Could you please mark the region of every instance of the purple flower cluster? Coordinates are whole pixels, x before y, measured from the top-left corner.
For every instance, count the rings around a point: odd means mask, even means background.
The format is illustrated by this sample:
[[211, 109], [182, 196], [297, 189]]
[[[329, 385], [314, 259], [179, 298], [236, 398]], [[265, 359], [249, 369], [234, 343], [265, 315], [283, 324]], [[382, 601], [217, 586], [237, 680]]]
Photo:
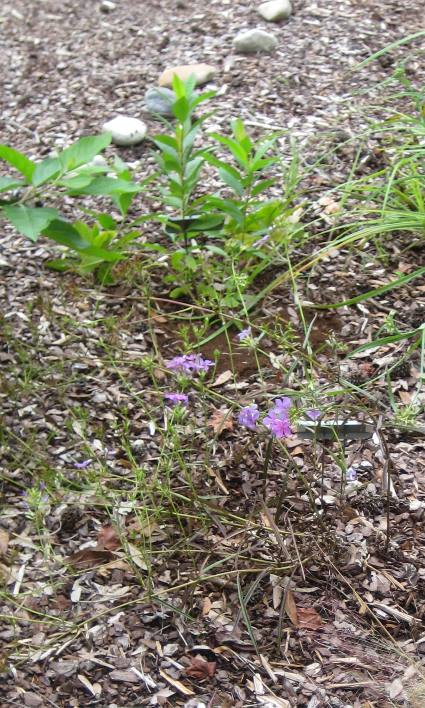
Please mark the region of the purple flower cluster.
[[292, 403], [291, 399], [287, 397], [280, 399], [276, 399], [274, 407], [270, 410], [268, 415], [264, 418], [263, 423], [272, 433], [277, 438], [289, 437], [293, 432], [290, 423], [289, 414]]
[[[286, 397], [274, 400], [274, 405], [262, 421], [263, 425], [271, 432], [273, 436], [279, 439], [287, 437], [295, 433], [291, 424], [291, 410], [293, 406], [291, 398]], [[252, 404], [241, 409], [238, 418], [239, 423], [250, 430], [256, 429], [260, 413], [256, 404]], [[316, 409], [310, 409], [305, 412], [309, 418], [316, 421], [321, 415], [321, 411]]]
[[205, 358], [200, 354], [189, 354], [177, 356], [167, 362], [166, 367], [171, 370], [178, 371], [191, 375], [195, 373], [207, 372], [210, 367], [214, 366], [214, 362]]
[[165, 393], [164, 395], [164, 399], [172, 405], [188, 405], [189, 399], [187, 395], [182, 393]]
[[250, 326], [248, 327], [240, 332], [240, 333], [236, 335], [238, 340], [241, 342], [250, 337], [252, 333], [251, 327]]
[[256, 404], [252, 404], [249, 406], [247, 406], [241, 409], [238, 418], [239, 423], [247, 428], [251, 430], [255, 430], [257, 421], [260, 414], [258, 410], [258, 406]]

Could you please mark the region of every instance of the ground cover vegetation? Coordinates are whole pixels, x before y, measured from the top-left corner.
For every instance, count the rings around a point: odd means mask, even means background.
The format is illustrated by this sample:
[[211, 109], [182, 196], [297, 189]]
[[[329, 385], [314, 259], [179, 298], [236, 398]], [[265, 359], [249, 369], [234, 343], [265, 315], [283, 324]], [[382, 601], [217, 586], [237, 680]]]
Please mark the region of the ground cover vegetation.
[[[5, 513], [0, 539], [5, 678], [19, 674], [20, 698], [49, 689], [49, 705], [423, 706], [423, 543], [425, 308], [423, 303], [425, 98], [400, 65], [386, 88], [388, 116], [334, 149], [357, 146], [346, 180], [319, 195], [308, 182], [314, 169], [326, 170], [327, 155], [319, 154], [307, 165], [293, 143], [289, 154], [280, 154], [280, 133], [258, 135], [236, 117], [225, 134], [207, 128], [215, 92], [197, 93], [194, 81], [174, 79], [173, 117], [151, 141], [157, 166], [141, 180], [111, 147], [109, 134], [86, 137], [38, 162], [30, 159], [15, 146], [0, 145], [5, 175], [1, 179], [0, 215], [29, 240], [55, 242], [45, 266], [56, 271], [70, 308], [47, 299], [29, 301], [19, 337], [4, 318], [2, 398], [14, 402], [16, 423], [1, 425], [2, 485]], [[378, 146], [378, 167], [361, 164], [361, 147], [372, 135]], [[340, 670], [327, 682], [325, 665], [335, 663]]]

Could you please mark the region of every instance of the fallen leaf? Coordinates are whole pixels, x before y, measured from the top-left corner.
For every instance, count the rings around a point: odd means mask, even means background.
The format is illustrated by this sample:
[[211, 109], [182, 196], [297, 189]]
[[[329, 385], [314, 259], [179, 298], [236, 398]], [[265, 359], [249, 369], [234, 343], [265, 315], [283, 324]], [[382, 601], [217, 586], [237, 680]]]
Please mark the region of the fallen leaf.
[[184, 673], [188, 676], [195, 679], [199, 679], [210, 678], [214, 676], [216, 669], [216, 662], [205, 661], [204, 659], [194, 656], [196, 657], [191, 657], [191, 664], [185, 668]]
[[207, 423], [208, 427], [212, 428], [215, 434], [219, 435], [225, 430], [233, 430], [233, 423], [232, 414], [230, 409], [224, 408], [215, 409]]
[[298, 610], [298, 626], [301, 628], [315, 630], [319, 629], [323, 625], [322, 619], [318, 613], [314, 608], [304, 607], [300, 607]]
[[227, 371], [222, 372], [210, 386], [211, 387], [217, 387], [223, 385], [233, 378], [233, 373], [229, 370], [225, 370]]
[[159, 668], [159, 674], [171, 685], [185, 695], [190, 696], [194, 695], [194, 692], [190, 688], [186, 686], [181, 682], [173, 678], [163, 670]]
[[77, 674], [77, 677], [79, 680], [88, 691], [95, 697], [98, 695], [94, 685], [82, 674]]
[[205, 597], [203, 601], [202, 610], [202, 614], [203, 616], [207, 616], [209, 613], [211, 609], [212, 605], [211, 601], [209, 597]]
[[0, 556], [2, 556], [6, 555], [9, 542], [9, 533], [4, 529], [0, 529]]
[[67, 557], [67, 561], [77, 569], [90, 569], [98, 565], [101, 565], [110, 561], [114, 557], [110, 551], [93, 548], [88, 548], [78, 551]]
[[127, 549], [129, 553], [131, 559], [136, 566], [141, 569], [147, 571], [148, 567], [146, 563], [140, 550], [134, 545], [129, 543], [127, 545]]
[[299, 623], [298, 618], [298, 614], [296, 605], [294, 597], [292, 592], [289, 589], [286, 594], [284, 608], [290, 620], [294, 626], [298, 626]]
[[113, 526], [108, 525], [101, 528], [98, 534], [97, 540], [98, 550], [104, 550], [113, 551], [118, 549], [121, 545], [121, 541], [117, 535], [116, 530]]

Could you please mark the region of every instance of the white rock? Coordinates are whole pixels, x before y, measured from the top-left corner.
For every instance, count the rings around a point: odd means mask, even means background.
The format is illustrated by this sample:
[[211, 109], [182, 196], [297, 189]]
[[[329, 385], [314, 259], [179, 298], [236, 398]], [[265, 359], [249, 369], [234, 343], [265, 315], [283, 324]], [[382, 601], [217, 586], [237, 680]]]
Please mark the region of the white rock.
[[101, 4], [100, 5], [100, 11], [104, 13], [108, 13], [116, 9], [116, 4], [110, 0], [102, 0]]
[[145, 137], [147, 130], [146, 125], [138, 119], [122, 115], [119, 115], [111, 120], [104, 123], [102, 127], [102, 132], [107, 132], [112, 134], [112, 139], [115, 144], [122, 146], [127, 146], [134, 145], [141, 142]]
[[281, 20], [289, 18], [292, 12], [292, 6], [290, 0], [269, 0], [262, 3], [258, 8], [258, 12], [266, 21], [273, 22], [277, 22]]
[[278, 40], [274, 35], [260, 29], [250, 29], [252, 30], [243, 31], [237, 34], [233, 41], [233, 45], [236, 51], [241, 53], [248, 54], [259, 52], [272, 52], [278, 45]]

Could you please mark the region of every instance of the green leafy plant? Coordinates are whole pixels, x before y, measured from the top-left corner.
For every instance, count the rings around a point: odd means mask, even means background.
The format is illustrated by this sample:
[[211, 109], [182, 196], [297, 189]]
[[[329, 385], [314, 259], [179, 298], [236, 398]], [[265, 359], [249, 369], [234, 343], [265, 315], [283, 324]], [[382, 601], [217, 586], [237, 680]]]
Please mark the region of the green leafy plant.
[[[144, 190], [149, 179], [140, 184], [133, 182], [130, 169], [117, 157], [111, 165], [98, 155], [112, 142], [109, 134], [83, 137], [67, 148], [40, 162], [35, 162], [20, 152], [6, 145], [0, 145], [0, 158], [20, 173], [20, 178], [0, 177], [0, 190], [3, 196], [0, 202], [0, 215], [6, 218], [19, 233], [36, 242], [41, 235], [70, 250], [75, 256], [50, 261], [50, 266], [59, 270], [65, 270], [72, 267], [84, 273], [95, 271], [101, 280], [109, 279], [113, 265], [125, 257], [128, 245], [139, 234], [126, 219], [129, 208], [136, 194]], [[86, 210], [91, 219], [91, 224], [78, 220], [71, 222], [65, 219], [56, 207], [43, 205], [47, 202], [57, 202], [61, 195], [75, 198], [94, 197], [109, 197], [120, 212], [122, 219], [119, 223], [107, 213]]]

